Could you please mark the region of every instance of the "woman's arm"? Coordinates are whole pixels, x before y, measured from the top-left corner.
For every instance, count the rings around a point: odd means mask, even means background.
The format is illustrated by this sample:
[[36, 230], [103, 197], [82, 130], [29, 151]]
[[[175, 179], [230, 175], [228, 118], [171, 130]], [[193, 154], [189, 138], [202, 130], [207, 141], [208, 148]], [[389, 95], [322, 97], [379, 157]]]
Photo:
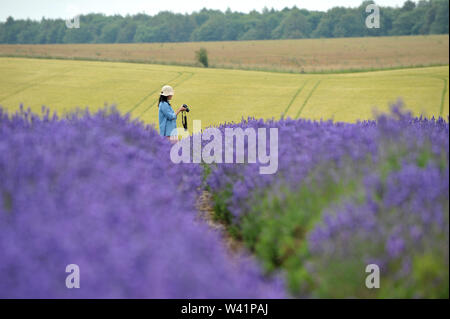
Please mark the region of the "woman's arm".
[[185, 110], [185, 108], [184, 107], [180, 107], [176, 112], [175, 114], [176, 116], [181, 112]]
[[167, 103], [163, 103], [161, 106], [161, 110], [165, 117], [169, 119], [169, 120], [173, 120], [177, 118], [177, 115], [181, 112], [185, 110], [185, 108], [184, 107], [180, 107], [175, 113], [172, 109]]

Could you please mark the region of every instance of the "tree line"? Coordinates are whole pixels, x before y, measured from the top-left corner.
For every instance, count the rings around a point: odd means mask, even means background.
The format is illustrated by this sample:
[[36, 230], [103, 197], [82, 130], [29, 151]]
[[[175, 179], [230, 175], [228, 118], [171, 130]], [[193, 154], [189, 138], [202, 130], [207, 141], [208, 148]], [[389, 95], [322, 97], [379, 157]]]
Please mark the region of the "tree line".
[[382, 36], [449, 34], [449, 0], [422, 0], [416, 3], [408, 0], [400, 8], [380, 7], [380, 27], [368, 29], [365, 22], [368, 15], [365, 8], [374, 1], [365, 1], [357, 8], [334, 7], [325, 12], [300, 9], [296, 7], [277, 10], [264, 8], [261, 12], [255, 11], [244, 13], [204, 9], [190, 14], [178, 14], [165, 11], [152, 16], [146, 14], [106, 16], [102, 14], [88, 14], [79, 16], [80, 28], [68, 28], [64, 19], [47, 19], [43, 18], [39, 21], [25, 20], [16, 20], [9, 16], [5, 22], [0, 23], [0, 43], [7, 44], [98, 43], [170, 42], [284, 39]]

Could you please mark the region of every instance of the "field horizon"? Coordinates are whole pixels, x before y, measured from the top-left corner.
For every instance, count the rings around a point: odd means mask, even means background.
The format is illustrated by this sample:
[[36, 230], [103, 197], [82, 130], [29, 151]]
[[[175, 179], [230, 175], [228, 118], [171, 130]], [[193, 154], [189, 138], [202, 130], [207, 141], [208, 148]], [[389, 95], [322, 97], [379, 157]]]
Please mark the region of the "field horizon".
[[200, 63], [196, 61], [195, 52], [201, 48], [208, 50], [209, 68], [236, 69], [272, 72], [317, 74], [357, 72], [376, 70], [449, 65], [449, 34], [445, 35], [409, 36], [398, 36], [380, 37], [277, 40], [227, 41], [193, 42], [153, 43], [97, 44], [0, 44], [0, 57], [23, 57], [118, 62], [124, 62], [199, 67]]

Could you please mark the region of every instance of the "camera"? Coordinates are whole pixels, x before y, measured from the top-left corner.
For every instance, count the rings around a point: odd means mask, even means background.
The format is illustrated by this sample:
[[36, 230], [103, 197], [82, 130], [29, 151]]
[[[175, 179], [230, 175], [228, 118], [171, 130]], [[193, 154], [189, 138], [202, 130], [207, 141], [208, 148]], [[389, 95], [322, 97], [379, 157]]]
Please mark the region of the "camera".
[[190, 110], [188, 106], [189, 105], [183, 104], [183, 106], [186, 110], [184, 111], [189, 112], [190, 112]]

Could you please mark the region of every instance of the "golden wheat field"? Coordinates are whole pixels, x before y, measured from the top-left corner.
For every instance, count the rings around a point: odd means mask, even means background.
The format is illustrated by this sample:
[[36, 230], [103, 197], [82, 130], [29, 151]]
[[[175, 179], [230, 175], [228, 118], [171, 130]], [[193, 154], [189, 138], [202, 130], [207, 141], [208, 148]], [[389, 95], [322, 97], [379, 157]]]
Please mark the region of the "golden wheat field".
[[184, 103], [191, 106], [188, 120], [200, 119], [203, 127], [231, 121], [238, 121], [249, 116], [267, 119], [272, 117], [277, 119], [284, 115], [293, 118], [326, 119], [351, 122], [374, 118], [373, 110], [387, 111], [390, 103], [402, 98], [407, 108], [417, 115], [448, 117], [449, 111], [448, 86], [449, 66], [338, 74], [293, 74], [236, 70], [214, 69], [129, 63], [11, 58], [0, 58], [0, 105], [10, 111], [18, 109], [21, 103], [39, 113], [43, 104], [61, 115], [78, 107], [89, 107], [92, 111], [108, 104], [116, 104], [120, 111], [148, 123], [157, 123], [157, 99], [162, 85], [169, 84], [176, 90], [172, 104], [174, 108]]
[[119, 44], [68, 44], [46, 45], [0, 45], [0, 56], [17, 56], [48, 57], [141, 62], [163, 64], [173, 64], [193, 66], [197, 65], [195, 58], [195, 51], [202, 47], [207, 49], [209, 57], [210, 66], [218, 68], [227, 68], [312, 73], [406, 67], [415, 66], [445, 65], [449, 63], [449, 35], [431, 35], [424, 36], [377, 37], [359, 38], [279, 40], [214, 42], [162, 43]]

